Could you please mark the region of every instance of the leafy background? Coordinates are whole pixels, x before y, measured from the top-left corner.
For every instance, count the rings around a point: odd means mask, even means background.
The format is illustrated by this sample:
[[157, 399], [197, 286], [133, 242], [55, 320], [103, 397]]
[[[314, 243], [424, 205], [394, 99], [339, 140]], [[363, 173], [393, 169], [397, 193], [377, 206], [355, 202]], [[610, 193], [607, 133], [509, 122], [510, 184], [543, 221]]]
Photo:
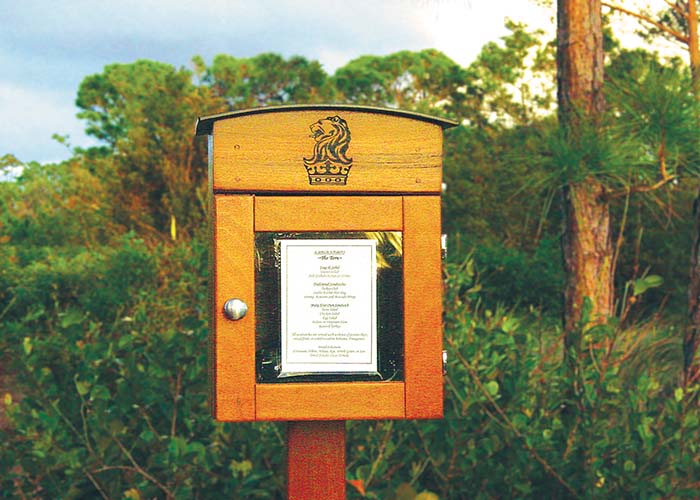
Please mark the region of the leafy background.
[[224, 425], [211, 420], [207, 400], [207, 302], [206, 141], [191, 136], [195, 116], [268, 104], [338, 102], [400, 107], [458, 119], [462, 125], [446, 133], [444, 219], [450, 247], [445, 265], [444, 328], [448, 360], [445, 419], [438, 421], [364, 421], [347, 423], [348, 498], [392, 499], [479, 498], [696, 498], [700, 487], [698, 384], [682, 384], [682, 337], [692, 201], [697, 187], [693, 166], [697, 149], [688, 134], [693, 118], [686, 66], [678, 60], [662, 61], [649, 52], [625, 50], [608, 37], [609, 123], [606, 139], [620, 154], [600, 154], [598, 174], [614, 189], [648, 178], [653, 170], [652, 154], [663, 137], [680, 180], [646, 196], [620, 196], [612, 205], [617, 241], [617, 315], [592, 329], [581, 324], [582, 350], [573, 372], [565, 369], [561, 325], [563, 275], [560, 246], [559, 187], [574, 174], [567, 166], [579, 152], [564, 147], [557, 136], [554, 112], [552, 45], [521, 25], [509, 24], [510, 36], [485, 46], [474, 64], [463, 68], [435, 50], [359, 57], [328, 76], [317, 61], [263, 54], [247, 59], [220, 54], [209, 64], [195, 56], [190, 70], [152, 61], [110, 65], [83, 80], [76, 98], [87, 132], [102, 141], [99, 147], [73, 150], [72, 158], [59, 164], [22, 163], [8, 154], [1, 159], [5, 174], [0, 185], [0, 372], [3, 396], [0, 459], [0, 498], [282, 498], [284, 494], [284, 425], [269, 423]]

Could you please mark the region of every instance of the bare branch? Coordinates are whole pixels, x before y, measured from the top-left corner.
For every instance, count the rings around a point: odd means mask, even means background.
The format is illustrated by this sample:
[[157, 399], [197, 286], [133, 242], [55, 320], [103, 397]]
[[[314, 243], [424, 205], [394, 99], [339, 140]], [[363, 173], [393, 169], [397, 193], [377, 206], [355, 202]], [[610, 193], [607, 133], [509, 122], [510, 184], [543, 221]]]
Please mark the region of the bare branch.
[[675, 180], [678, 177], [674, 175], [670, 175], [664, 178], [663, 178], [654, 184], [650, 185], [640, 185], [634, 186], [609, 193], [606, 196], [608, 200], [618, 198], [633, 193], [641, 193], [654, 191]]
[[138, 410], [140, 414], [144, 419], [146, 421], [147, 425], [151, 431], [154, 435], [155, 436], [159, 436], [160, 434], [154, 427], [150, 417], [145, 409], [141, 406], [140, 407], [139, 405]]
[[624, 208], [621, 221], [613, 256], [612, 263], [613, 268], [612, 273], [613, 277], [615, 274], [616, 268], [624, 239], [624, 235], [626, 227], [629, 208], [630, 198], [629, 188], [626, 194]]
[[182, 369], [178, 367], [177, 372], [173, 397], [173, 408], [172, 413], [170, 434], [171, 438], [175, 436], [177, 427], [178, 403], [182, 386]]
[[665, 0], [665, 2], [671, 9], [675, 11], [679, 14], [687, 19], [688, 17], [688, 12], [683, 10], [678, 4], [677, 2], [673, 2], [669, 0]]
[[675, 10], [676, 12], [677, 13], [684, 17], [688, 18], [688, 13], [679, 7], [678, 2], [673, 2], [670, 0], [664, 0], [664, 2], [671, 10]]
[[633, 17], [639, 20], [652, 25], [661, 31], [671, 36], [681, 43], [688, 45], [689, 41], [689, 37], [678, 31], [674, 30], [668, 26], [661, 23], [646, 15], [626, 9], [620, 6], [611, 4], [607, 2], [601, 2], [601, 5], [613, 10]]
[[117, 466], [111, 466], [105, 465], [95, 469], [94, 473], [95, 472], [97, 473], [115, 470], [119, 470], [126, 471], [133, 473], [138, 473], [138, 472], [134, 467], [130, 466], [121, 465]]
[[85, 469], [84, 470], [85, 473], [88, 478], [93, 484], [104, 500], [111, 500], [111, 499], [103, 489], [97, 480], [91, 473], [89, 470]]
[[393, 427], [393, 421], [390, 421], [387, 426], [385, 434], [380, 445], [376, 459], [373, 462], [371, 466], [370, 472], [365, 483], [365, 487], [369, 487], [373, 479], [377, 469], [380, 463], [384, 457], [384, 453], [387, 445], [391, 436], [392, 431]]
[[[174, 494], [164, 485], [160, 482], [153, 476], [143, 469], [135, 460], [131, 454], [116, 436], [112, 437], [120, 449], [126, 456], [132, 464], [134, 469], [141, 475], [145, 478], [150, 481], [154, 484], [165, 493], [167, 499], [175, 499]], [[112, 468], [125, 468], [123, 467], [109, 467]], [[107, 467], [103, 467], [102, 470], [109, 468]]]
[[415, 428], [420, 440], [423, 451], [433, 468], [433, 472], [445, 483], [447, 483], [447, 478], [439, 469], [438, 464], [435, 459], [430, 452], [429, 447], [424, 435], [420, 430], [419, 426], [414, 422]]
[[83, 437], [86, 447], [88, 451], [91, 455], [96, 455], [91, 445], [89, 435], [87, 419], [87, 406], [84, 400], [82, 400], [80, 411], [81, 418], [82, 422], [83, 432]]

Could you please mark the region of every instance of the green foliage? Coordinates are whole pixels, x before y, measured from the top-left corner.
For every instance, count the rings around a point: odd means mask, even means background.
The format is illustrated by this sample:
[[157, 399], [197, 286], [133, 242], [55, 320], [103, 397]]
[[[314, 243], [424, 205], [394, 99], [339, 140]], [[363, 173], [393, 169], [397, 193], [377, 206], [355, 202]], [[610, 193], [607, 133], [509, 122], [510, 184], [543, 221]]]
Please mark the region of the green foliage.
[[[649, 290], [641, 296], [635, 305], [636, 309], [632, 319], [651, 315], [668, 314], [681, 319], [686, 314], [687, 306], [688, 258], [688, 245], [691, 240], [691, 228], [693, 221], [691, 213], [693, 202], [698, 190], [697, 182], [693, 182], [692, 178], [682, 177], [680, 184], [653, 196], [637, 196], [630, 200], [628, 217], [624, 234], [626, 251], [621, 252], [618, 261], [617, 272], [619, 285], [637, 278], [645, 272], [661, 276], [665, 281], [660, 287]], [[617, 206], [613, 214], [616, 220], [620, 221], [623, 207]], [[664, 307], [659, 311], [660, 303]]]
[[487, 127], [528, 123], [536, 116], [551, 107], [553, 96], [550, 77], [554, 68], [552, 47], [541, 44], [542, 32], [529, 32], [524, 25], [507, 22], [506, 27], [512, 32], [499, 43], [490, 43], [484, 46], [476, 60], [465, 69], [437, 50], [429, 49], [416, 52], [401, 51], [384, 56], [365, 55], [351, 61], [337, 70], [331, 81], [337, 90], [339, 100], [351, 103], [406, 109], [465, 120], [472, 126]]
[[549, 185], [563, 185], [569, 183], [579, 183], [593, 177], [605, 185], [610, 200], [626, 193], [642, 192], [655, 196], [657, 190], [677, 183], [682, 173], [694, 172], [698, 156], [698, 142], [695, 132], [698, 113], [697, 102], [693, 97], [689, 73], [676, 59], [664, 65], [655, 57], [643, 51], [622, 51], [617, 53], [607, 68], [607, 79], [605, 91], [607, 106], [605, 114], [593, 121], [586, 119], [583, 112], [575, 120], [578, 125], [574, 134], [560, 128], [552, 129], [540, 154], [544, 169], [551, 171]]
[[100, 178], [91, 171], [86, 164], [79, 159], [73, 159], [58, 165], [20, 164], [21, 172], [13, 182], [0, 182], [0, 233], [4, 243], [14, 244], [22, 259], [32, 258], [26, 254], [38, 246], [47, 247], [106, 243], [118, 228], [112, 220], [112, 208], [104, 201], [108, 196], [106, 189]]
[[209, 87], [193, 85], [191, 72], [162, 63], [141, 60], [130, 64], [112, 64], [105, 67], [102, 73], [86, 77], [80, 85], [76, 102], [81, 111], [78, 116], [87, 122], [86, 132], [108, 144], [109, 156], [93, 163], [111, 193], [117, 221], [127, 227], [155, 237], [167, 233], [173, 219], [178, 223], [181, 234], [191, 234], [198, 230], [205, 212], [204, 204], [207, 167], [206, 141], [195, 140], [192, 131], [195, 116], [210, 114], [222, 107], [222, 101], [213, 96]]
[[[360, 57], [329, 76], [317, 61], [265, 53], [248, 59], [219, 54], [209, 67], [197, 56], [193, 72], [150, 61], [110, 65], [82, 82], [76, 99], [89, 133], [103, 142], [102, 147], [76, 151], [71, 160], [57, 165], [22, 164], [9, 154], [0, 158], [0, 170], [21, 166], [0, 182], [0, 378], [4, 385], [0, 457], [0, 498], [284, 498], [283, 436], [278, 424], [217, 424], [210, 418], [207, 398], [207, 261], [204, 206], [205, 143], [191, 138], [195, 116], [259, 105], [339, 101], [397, 107], [456, 117], [464, 123], [445, 135], [445, 215], [450, 257], [445, 267], [445, 334], [449, 356], [445, 421], [352, 422], [348, 429], [349, 498], [412, 500], [486, 498], [694, 498], [700, 488], [698, 386], [678, 387], [682, 360], [679, 323], [664, 318], [659, 303], [683, 310], [689, 203], [697, 186], [688, 178], [696, 163], [697, 147], [687, 72], [676, 62], [662, 63], [645, 53], [618, 51], [608, 67], [608, 116], [575, 138], [559, 136], [552, 112], [553, 48], [523, 26], [509, 23], [510, 35], [484, 47], [476, 61], [465, 69], [435, 50]], [[594, 175], [608, 186], [620, 247], [618, 259], [619, 316], [592, 328], [583, 321], [575, 344], [564, 353], [558, 317], [563, 276], [558, 243], [560, 219], [556, 210], [556, 187]], [[657, 182], [662, 158], [668, 174], [679, 181], [643, 197], [627, 197], [634, 189]], [[534, 77], [549, 78], [550, 86], [536, 87]]]
[[564, 274], [560, 257], [561, 249], [558, 241], [551, 239], [543, 239], [533, 251], [526, 251], [511, 247], [479, 245], [475, 243], [474, 259], [477, 264], [480, 280], [483, 284], [481, 295], [482, 300], [487, 307], [493, 308], [500, 304], [509, 304], [521, 306], [540, 308], [548, 314], [558, 316], [562, 311], [561, 290], [563, 286]]
[[608, 71], [608, 84], [606, 88], [610, 110], [618, 119], [620, 134], [634, 138], [646, 153], [640, 152], [632, 165], [634, 174], [626, 184], [651, 183], [656, 180], [661, 162], [668, 176], [678, 176], [681, 169], [695, 171], [698, 158], [697, 121], [698, 111], [697, 102], [693, 95], [689, 71], [676, 60], [664, 65], [644, 52], [638, 51], [621, 51], [612, 62]]
[[245, 109], [259, 106], [304, 103], [326, 102], [333, 98], [333, 89], [328, 84], [328, 77], [318, 61], [310, 61], [297, 55], [286, 60], [278, 54], [264, 53], [250, 58], [238, 58], [225, 54], [217, 55], [208, 69], [201, 58], [196, 58], [195, 63], [202, 74], [202, 79], [214, 92], [218, 96], [224, 98], [229, 109]]
[[[171, 494], [176, 498], [279, 498], [283, 497], [282, 438], [277, 425], [216, 425], [209, 416], [206, 398], [206, 247], [198, 242], [150, 249], [130, 236], [116, 249], [93, 250], [102, 269], [130, 267], [139, 277], [114, 287], [124, 300], [120, 307], [98, 291], [60, 287], [53, 292], [53, 306], [39, 312], [28, 302], [17, 299], [6, 313], [3, 345], [23, 399], [6, 404], [11, 426], [3, 431], [0, 465], [4, 471], [0, 490], [6, 499], [39, 490], [48, 498], [90, 498], [102, 492], [110, 497], [152, 498]], [[350, 487], [350, 498], [411, 498], [574, 497], [621, 498], [692, 495], [700, 469], [695, 459], [700, 435], [697, 388], [678, 389], [674, 371], [659, 371], [656, 366], [674, 366], [681, 351], [672, 331], [645, 327], [619, 331], [612, 326], [586, 331], [582, 341], [593, 346], [614, 340], [610, 355], [595, 348], [595, 357], [582, 348], [579, 375], [583, 391], [573, 400], [567, 399], [568, 381], [562, 378], [560, 330], [535, 312], [519, 316], [504, 308], [478, 309], [480, 290], [473, 260], [447, 265], [446, 331], [449, 354], [446, 418], [443, 422], [354, 422], [349, 428], [348, 479], [363, 488]], [[71, 266], [86, 282], [97, 269]], [[66, 266], [57, 266], [52, 281], [60, 282]], [[571, 423], [566, 414], [571, 404], [578, 408]], [[101, 302], [108, 313], [101, 317], [94, 310]], [[586, 457], [586, 468], [578, 469], [580, 454]]]
[[279, 466], [280, 431], [275, 425], [231, 426], [213, 423], [207, 401], [207, 246], [198, 240], [173, 244], [150, 244], [109, 221], [112, 215], [99, 179], [86, 168], [82, 157], [60, 165], [26, 165], [17, 181], [1, 183], [0, 244], [0, 353], [3, 396], [0, 461], [0, 498], [69, 498], [147, 498], [160, 497], [183, 498], [228, 496], [236, 498], [280, 498], [281, 478], [267, 471]]
[[552, 79], [555, 67], [553, 46], [542, 42], [542, 31], [529, 32], [524, 25], [508, 21], [505, 26], [511, 33], [501, 39], [501, 43], [489, 42], [481, 50], [475, 61], [468, 66], [465, 77], [465, 98], [460, 113], [472, 126], [483, 127], [497, 127], [529, 124], [535, 119], [550, 112], [554, 100]]
[[590, 178], [595, 178], [600, 182], [612, 185], [611, 179], [623, 183], [629, 176], [630, 168], [639, 158], [639, 144], [627, 136], [622, 135], [612, 122], [595, 123], [580, 117], [579, 126], [575, 134], [559, 128], [551, 130], [542, 158], [545, 163], [545, 169], [551, 172], [548, 185], [560, 186], [581, 183]]
[[349, 476], [362, 482], [366, 498], [415, 498], [415, 492], [424, 489], [444, 498], [692, 498], [696, 493], [700, 466], [697, 462], [700, 414], [697, 404], [699, 387], [678, 388], [678, 376], [656, 370], [658, 366], [679, 366], [681, 351], [677, 334], [669, 327], [638, 326], [628, 329], [617, 328], [614, 323], [583, 332], [576, 373], [581, 391], [572, 396], [562, 367], [561, 332], [536, 313], [515, 317], [506, 309], [482, 310], [475, 308], [477, 293], [473, 262], [446, 265], [447, 283], [445, 302], [448, 357], [446, 416], [443, 422], [354, 423], [351, 430]]
[[633, 293], [635, 297], [644, 293], [651, 288], [660, 287], [663, 283], [663, 277], [656, 275], [648, 275], [641, 278], [636, 279], [633, 284]]
[[405, 109], [440, 114], [455, 115], [463, 104], [464, 96], [460, 89], [465, 83], [465, 72], [460, 66], [442, 53], [433, 49], [427, 49], [419, 52], [401, 51], [385, 56], [363, 56], [351, 61], [336, 71], [333, 80], [343, 100], [352, 103]]
[[448, 131], [444, 162], [445, 180], [447, 188], [444, 198], [447, 213], [446, 228], [450, 233], [463, 233], [476, 241], [528, 248], [536, 246], [540, 238], [552, 232], [558, 225], [557, 214], [550, 210], [553, 200], [554, 192], [548, 184], [551, 174], [538, 159], [541, 146], [551, 127], [551, 121], [541, 121], [526, 127], [517, 127], [499, 132], [463, 127], [459, 127]]
[[231, 426], [212, 422], [207, 404], [206, 247], [198, 242], [150, 249], [132, 237], [126, 237], [120, 247], [96, 249], [73, 258], [52, 258], [52, 266], [36, 263], [26, 265], [10, 288], [10, 307], [4, 320], [5, 328], [2, 345], [20, 400], [6, 405], [10, 426], [1, 433], [5, 445], [0, 453], [0, 498], [13, 498], [30, 495], [45, 498], [94, 498], [103, 494], [111, 498], [216, 498], [222, 495], [234, 498], [278, 498], [281, 479], [273, 477], [270, 468], [279, 467], [281, 438], [275, 425]]
[[9, 256], [0, 272], [6, 286], [2, 295], [13, 305], [5, 319], [21, 319], [20, 316], [30, 310], [41, 318], [46, 314], [74, 314], [73, 306], [90, 312], [92, 318], [101, 321], [113, 321], [119, 310], [129, 307], [138, 293], [138, 286], [145, 281], [151, 281], [155, 274], [155, 264], [140, 240], [136, 240], [131, 236], [125, 236], [116, 247], [107, 247], [98, 252], [72, 248], [70, 252], [52, 251], [45, 248], [32, 251], [31, 259], [22, 265], [22, 252], [15, 248], [5, 247]]

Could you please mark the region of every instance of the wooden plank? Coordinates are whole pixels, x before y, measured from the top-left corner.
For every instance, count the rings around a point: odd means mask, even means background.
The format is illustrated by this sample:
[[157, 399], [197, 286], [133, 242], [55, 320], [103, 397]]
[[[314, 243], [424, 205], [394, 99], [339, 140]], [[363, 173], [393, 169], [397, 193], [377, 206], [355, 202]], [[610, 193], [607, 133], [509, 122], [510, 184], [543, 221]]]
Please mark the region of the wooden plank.
[[[303, 111], [245, 115], [214, 122], [213, 189], [219, 191], [294, 191], [343, 193], [348, 192], [407, 192], [440, 193], [442, 178], [442, 128], [436, 124], [404, 117], [344, 110], [307, 110]], [[350, 167], [343, 184], [340, 176], [333, 179], [318, 177], [320, 183], [311, 185], [312, 180], [307, 169], [320, 172], [324, 163], [316, 163], [315, 153], [321, 158], [330, 158], [335, 166]], [[337, 115], [346, 124], [331, 123]], [[334, 145], [327, 147], [318, 146], [326, 141]]]
[[256, 384], [256, 416], [258, 420], [341, 420], [364, 419], [404, 419], [405, 395], [404, 382], [349, 382], [347, 383], [300, 383], [278, 384]]
[[406, 196], [404, 200], [404, 294], [406, 418], [410, 419], [429, 418], [443, 418], [442, 337], [442, 303], [440, 200], [439, 196]]
[[289, 422], [287, 431], [288, 500], [345, 500], [346, 496], [345, 465], [345, 421], [308, 421], [306, 422]]
[[[214, 202], [214, 252], [215, 270], [213, 278], [213, 328], [212, 337], [214, 357], [212, 361], [214, 376], [213, 399], [212, 409], [214, 418], [221, 421], [250, 421], [255, 419], [255, 314], [254, 265], [253, 196], [248, 195], [216, 196]], [[248, 305], [248, 314], [237, 322], [227, 319], [223, 313], [224, 302], [232, 298], [239, 298]]]
[[293, 197], [258, 196], [255, 200], [255, 231], [338, 231], [359, 230], [366, 231], [401, 230], [403, 225], [403, 209], [401, 196], [383, 196], [365, 197], [359, 196], [347, 197], [329, 196]]

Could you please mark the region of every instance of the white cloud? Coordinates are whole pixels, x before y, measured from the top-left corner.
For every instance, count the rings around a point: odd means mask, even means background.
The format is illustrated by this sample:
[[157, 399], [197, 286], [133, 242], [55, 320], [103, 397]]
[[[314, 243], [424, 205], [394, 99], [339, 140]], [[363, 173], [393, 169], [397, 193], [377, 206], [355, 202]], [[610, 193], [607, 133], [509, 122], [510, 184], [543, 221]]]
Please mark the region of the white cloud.
[[24, 161], [52, 162], [67, 158], [70, 154], [66, 147], [51, 139], [53, 134], [70, 135], [69, 143], [73, 146], [86, 146], [94, 144], [93, 140], [84, 135], [82, 125], [75, 117], [77, 110], [72, 104], [72, 96], [49, 90], [34, 90], [0, 81], [0, 114], [3, 118], [0, 122], [0, 155], [9, 153]]

